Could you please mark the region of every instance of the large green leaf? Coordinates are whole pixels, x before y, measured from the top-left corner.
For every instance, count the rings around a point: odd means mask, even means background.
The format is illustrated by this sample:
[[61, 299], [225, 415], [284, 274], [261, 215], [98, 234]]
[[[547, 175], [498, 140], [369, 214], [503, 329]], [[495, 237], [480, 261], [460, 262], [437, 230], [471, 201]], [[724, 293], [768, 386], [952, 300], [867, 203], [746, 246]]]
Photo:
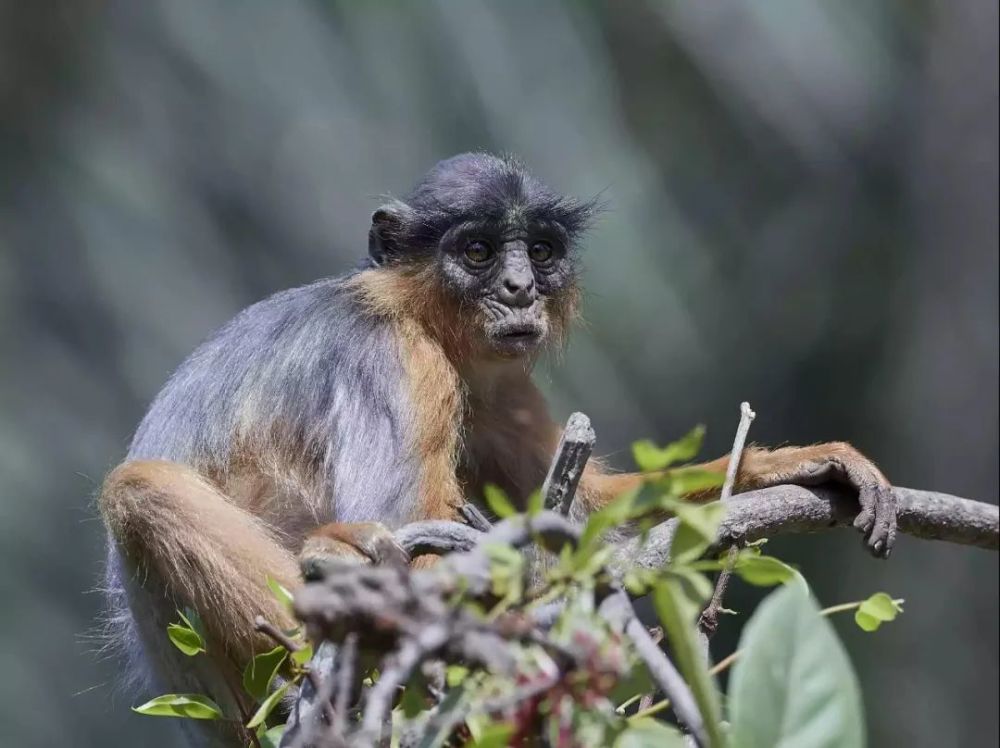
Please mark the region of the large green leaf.
[[266, 719], [270, 714], [278, 705], [285, 694], [292, 685], [292, 681], [287, 681], [281, 686], [269, 695], [261, 704], [246, 726], [251, 729], [255, 728], [265, 723]]
[[217, 704], [204, 695], [191, 693], [181, 693], [177, 694], [166, 694], [155, 698], [137, 707], [131, 709], [138, 713], [151, 716], [181, 717], [193, 719], [224, 719], [224, 715]]
[[270, 685], [275, 675], [288, 656], [288, 651], [281, 645], [269, 651], [256, 655], [246, 667], [243, 674], [243, 686], [246, 692], [256, 700], [261, 701], [267, 697]]
[[629, 722], [625, 730], [618, 735], [614, 743], [614, 748], [683, 748], [686, 744], [684, 735], [675, 728], [652, 718], [643, 718]]
[[704, 592], [711, 592], [710, 585], [706, 590], [682, 577], [668, 576], [660, 581], [653, 590], [653, 601], [681, 673], [689, 685], [703, 719], [711, 748], [720, 748], [725, 745], [725, 737], [721, 730], [721, 711], [717, 689], [707, 667], [695, 635], [695, 621], [704, 603]]
[[858, 682], [846, 653], [829, 622], [820, 615], [819, 609], [803, 585], [789, 584], [775, 591], [761, 604], [744, 628], [740, 646], [743, 653], [735, 666], [732, 676], [729, 703], [733, 742], [739, 748], [791, 748], [801, 746], [832, 748], [857, 748], [865, 743], [864, 719]]
[[261, 748], [279, 748], [285, 729], [285, 725], [281, 724], [266, 730], [261, 730], [257, 733]]

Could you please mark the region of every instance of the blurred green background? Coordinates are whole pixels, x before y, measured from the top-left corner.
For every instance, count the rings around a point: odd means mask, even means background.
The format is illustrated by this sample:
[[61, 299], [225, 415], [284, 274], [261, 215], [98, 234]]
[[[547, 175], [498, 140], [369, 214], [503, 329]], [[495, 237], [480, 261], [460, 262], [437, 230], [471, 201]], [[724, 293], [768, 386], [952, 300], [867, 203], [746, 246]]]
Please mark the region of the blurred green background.
[[[0, 0], [0, 620], [0, 743], [13, 746], [170, 745], [166, 724], [128, 712], [137, 695], [114, 693], [120, 670], [92, 653], [103, 537], [91, 500], [104, 472], [121, 458], [132, 430], [165, 377], [202, 338], [248, 303], [282, 288], [346, 270], [364, 253], [368, 218], [383, 192], [403, 193], [437, 159], [472, 148], [513, 151], [556, 188], [586, 196], [602, 191], [612, 207], [591, 237], [586, 255], [586, 323], [562, 359], [540, 372], [558, 416], [583, 409], [596, 423], [600, 451], [625, 468], [629, 441], [644, 436], [667, 440], [701, 421], [709, 425], [709, 457], [728, 450], [742, 398], [759, 412], [750, 437], [764, 443], [849, 439], [879, 462], [894, 482], [996, 502], [998, 478], [997, 2], [896, 0], [725, 2], [217, 2], [22, 2]], [[904, 538], [888, 564], [868, 559], [853, 533], [775, 541], [774, 552], [800, 564], [826, 605], [885, 590], [908, 600], [904, 618], [872, 636], [837, 622], [862, 677], [872, 745], [996, 745], [998, 740], [998, 555]], [[740, 620], [726, 619], [713, 645], [720, 654], [734, 647]], [[746, 610], [755, 593], [736, 588], [730, 602]]]

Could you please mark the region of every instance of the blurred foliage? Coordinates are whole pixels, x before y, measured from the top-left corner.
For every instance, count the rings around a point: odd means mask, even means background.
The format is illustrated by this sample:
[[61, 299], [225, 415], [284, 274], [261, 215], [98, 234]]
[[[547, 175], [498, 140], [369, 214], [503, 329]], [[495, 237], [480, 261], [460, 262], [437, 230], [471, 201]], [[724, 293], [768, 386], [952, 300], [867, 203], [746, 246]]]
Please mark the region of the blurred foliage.
[[[735, 404], [749, 398], [760, 412], [754, 438], [765, 443], [851, 439], [899, 483], [995, 501], [998, 482], [997, 4], [972, 1], [904, 3], [897, 0], [742, 3], [431, 0], [421, 3], [156, 1], [137, 3], [13, 2], [0, 2], [0, 534], [4, 615], [0, 669], [22, 674], [0, 685], [0, 714], [8, 741], [21, 745], [174, 744], [122, 710], [120, 668], [94, 664], [93, 641], [103, 537], [89, 496], [124, 451], [129, 434], [165, 377], [209, 331], [264, 294], [351, 267], [363, 253], [368, 217], [384, 191], [401, 193], [435, 160], [472, 147], [514, 151], [554, 187], [585, 196], [602, 192], [612, 207], [590, 239], [586, 260], [586, 324], [557, 364], [541, 372], [558, 412], [587, 411], [613, 463], [636, 433], [665, 434], [697, 421], [728, 426]], [[929, 601], [878, 645], [843, 631], [858, 660], [874, 743], [996, 745], [998, 734], [997, 566], [976, 551], [903, 540], [888, 565], [869, 560], [847, 536], [782, 541], [778, 553], [807, 569], [820, 597], [832, 599], [874, 575], [907, 599]], [[739, 626], [719, 631], [718, 646], [733, 648]]]
[[[477, 565], [467, 557], [426, 570], [398, 572], [439, 578], [423, 589], [436, 589], [444, 610], [440, 620], [390, 622], [399, 611], [387, 600], [403, 596], [407, 582], [393, 590], [361, 584], [369, 595], [385, 595], [373, 606], [384, 619], [377, 645], [357, 650], [346, 660], [370, 663], [366, 671], [317, 664], [313, 677], [336, 684], [365, 682], [357, 698], [345, 697], [346, 712], [336, 715], [328, 737], [308, 719], [297, 726], [317, 745], [366, 745], [381, 742], [363, 726], [390, 722], [393, 746], [514, 745], [645, 747], [686, 745], [678, 728], [651, 718], [671, 707], [652, 676], [659, 664], [644, 654], [606, 606], [620, 593], [619, 576], [633, 594], [651, 593], [668, 648], [700, 714], [707, 748], [803, 745], [858, 747], [867, 743], [859, 683], [843, 646], [824, 615], [854, 610], [859, 627], [868, 632], [899, 615], [900, 603], [885, 593], [820, 611], [803, 576], [779, 560], [760, 553], [764, 540], [710, 561], [702, 558], [715, 539], [725, 509], [721, 501], [695, 505], [682, 499], [687, 487], [673, 478], [683, 467], [651, 479], [588, 518], [577, 542], [568, 532], [557, 540], [553, 529], [528, 535], [556, 556], [537, 585], [529, 586], [529, 555], [508, 545], [481, 542], [488, 562], [486, 585], [473, 585], [463, 569]], [[249, 746], [279, 741], [283, 727], [280, 700], [306, 678], [301, 629], [296, 629], [283, 646], [258, 654], [243, 669], [242, 691], [230, 694], [240, 713], [224, 713], [210, 694], [175, 693], [158, 696], [132, 710], [148, 716], [227, 721]], [[737, 651], [712, 667], [698, 638], [699, 618], [714, 593], [708, 574], [725, 566], [751, 585], [787, 585], [767, 598], [748, 620]], [[382, 712], [371, 713], [378, 681], [401, 668], [407, 646], [419, 641], [417, 630], [466, 616], [472, 619], [482, 647], [509, 649], [510, 673], [468, 653], [459, 657], [447, 647], [425, 648], [397, 678], [405, 687]], [[604, 535], [621, 524], [643, 525], [668, 512], [680, 520], [671, 545], [671, 561], [661, 568], [614, 569], [609, 563], [615, 547]], [[355, 607], [339, 603], [316, 613], [337, 636], [334, 645], [363, 642], [372, 622]], [[192, 610], [167, 627], [168, 638], [191, 658], [213, 650]], [[662, 449], [647, 441], [635, 446], [659, 471], [675, 460], [694, 458], [704, 430], [699, 429]], [[490, 505], [512, 521], [529, 523], [538, 512], [518, 515], [500, 489], [492, 487]], [[736, 661], [725, 710], [713, 676]], [[443, 684], [431, 690], [420, 664], [436, 661], [446, 668]], [[533, 613], [557, 599], [563, 606], [550, 628], [536, 623]], [[636, 703], [659, 693], [661, 701], [644, 708]], [[334, 570], [337, 584], [357, 566]], [[286, 601], [288, 593], [272, 583], [277, 598]], [[332, 703], [341, 703], [341, 694], [329, 692]], [[762, 578], [760, 569], [783, 570]]]

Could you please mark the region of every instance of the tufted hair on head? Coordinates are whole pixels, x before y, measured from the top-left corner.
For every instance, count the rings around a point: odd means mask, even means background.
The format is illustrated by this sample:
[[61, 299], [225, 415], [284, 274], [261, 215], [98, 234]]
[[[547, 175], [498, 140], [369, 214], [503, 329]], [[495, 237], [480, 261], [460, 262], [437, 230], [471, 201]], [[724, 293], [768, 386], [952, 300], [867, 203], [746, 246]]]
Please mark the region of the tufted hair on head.
[[407, 252], [433, 250], [449, 227], [465, 221], [501, 221], [515, 214], [521, 222], [546, 222], [558, 224], [571, 242], [587, 231], [600, 207], [596, 200], [582, 201], [560, 195], [531, 175], [519, 160], [509, 155], [499, 156], [483, 152], [468, 152], [440, 161], [418, 183], [404, 201], [395, 200], [376, 211], [370, 236], [370, 253], [377, 265], [390, 253], [402, 257]]

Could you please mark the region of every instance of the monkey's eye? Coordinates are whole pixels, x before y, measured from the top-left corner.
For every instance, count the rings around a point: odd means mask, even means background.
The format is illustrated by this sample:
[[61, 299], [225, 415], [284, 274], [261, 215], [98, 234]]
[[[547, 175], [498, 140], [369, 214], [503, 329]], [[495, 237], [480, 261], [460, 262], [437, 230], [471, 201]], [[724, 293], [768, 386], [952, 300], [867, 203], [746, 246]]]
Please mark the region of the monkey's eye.
[[529, 254], [531, 261], [537, 264], [546, 264], [551, 261], [554, 255], [554, 250], [551, 244], [545, 241], [540, 241], [535, 243], [530, 247]]
[[473, 240], [466, 245], [464, 249], [464, 256], [472, 265], [482, 265], [488, 262], [492, 258], [493, 252], [492, 248], [487, 242], [480, 240]]

